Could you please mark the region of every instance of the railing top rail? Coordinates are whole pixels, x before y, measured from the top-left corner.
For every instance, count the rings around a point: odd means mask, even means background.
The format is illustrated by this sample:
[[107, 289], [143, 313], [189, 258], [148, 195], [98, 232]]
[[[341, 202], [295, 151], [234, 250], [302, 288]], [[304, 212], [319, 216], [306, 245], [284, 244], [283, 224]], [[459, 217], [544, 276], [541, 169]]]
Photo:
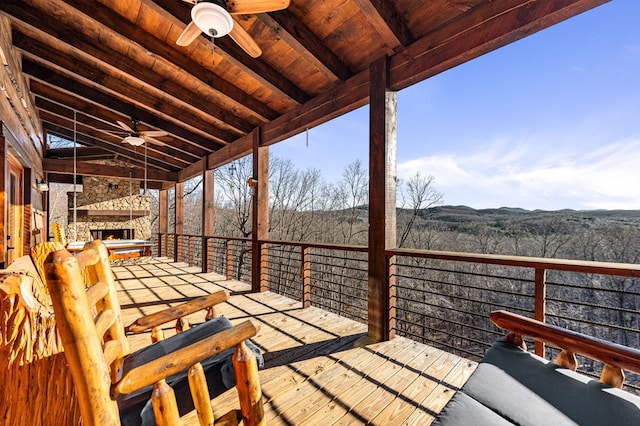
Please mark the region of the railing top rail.
[[334, 250], [340, 250], [360, 252], [367, 252], [369, 247], [360, 245], [338, 244], [321, 243], [309, 242], [299, 242], [279, 240], [260, 240], [260, 244], [261, 243], [276, 245], [286, 245], [304, 247], [316, 248]]
[[407, 256], [452, 261], [501, 265], [541, 269], [600, 274], [631, 277], [640, 278], [640, 264], [633, 264], [589, 261], [531, 257], [473, 253], [422, 250], [414, 249], [392, 249], [387, 251], [388, 256]]
[[[640, 278], [640, 264], [634, 264], [548, 258], [516, 256], [506, 255], [441, 251], [401, 248], [387, 250], [387, 256], [406, 256], [451, 261], [509, 266], [539, 269], [599, 274]], [[309, 242], [299, 242], [279, 240], [261, 240], [260, 243], [266, 244], [295, 246], [299, 247], [360, 252], [368, 252], [368, 246], [341, 244], [333, 244]], [[205, 236], [205, 238], [250, 242], [251, 238], [241, 237]], [[191, 235], [181, 234], [186, 236], [201, 237], [201, 235]], [[166, 235], [176, 235], [171, 232]]]

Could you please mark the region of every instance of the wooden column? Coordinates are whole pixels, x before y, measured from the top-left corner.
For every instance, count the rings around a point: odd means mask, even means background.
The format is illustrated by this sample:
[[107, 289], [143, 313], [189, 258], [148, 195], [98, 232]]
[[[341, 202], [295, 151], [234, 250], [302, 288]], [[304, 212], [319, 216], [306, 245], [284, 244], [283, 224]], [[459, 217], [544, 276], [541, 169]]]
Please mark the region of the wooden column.
[[159, 232], [158, 247], [158, 256], [167, 256], [168, 234], [167, 236], [168, 230], [168, 190], [164, 189], [159, 191], [159, 217], [158, 228]]
[[386, 257], [386, 250], [396, 246], [396, 127], [397, 93], [389, 90], [388, 57], [383, 57], [370, 65], [370, 146], [369, 169], [369, 230], [368, 277], [368, 333], [371, 338], [380, 341], [394, 338], [395, 316], [395, 285], [390, 279], [391, 273], [390, 267], [395, 261]]
[[[6, 196], [5, 196], [7, 187], [6, 183], [7, 169], [6, 140], [4, 136], [0, 134], [0, 158], [3, 158], [0, 162], [0, 204], [3, 208], [3, 214], [0, 214], [0, 237], [2, 240], [2, 244], [0, 244], [0, 268], [6, 268], [6, 245], [6, 222], [5, 224], [7, 208], [6, 201]], [[0, 122], [0, 132], [2, 127], [2, 122]]]
[[253, 187], [252, 222], [252, 292], [261, 292], [267, 290], [266, 271], [267, 251], [258, 241], [268, 239], [269, 210], [268, 205], [268, 189], [269, 148], [261, 146], [261, 129], [257, 128], [253, 133], [253, 176], [248, 183]]
[[206, 273], [209, 271], [209, 252], [210, 248], [213, 248], [213, 239], [206, 238], [214, 235], [214, 186], [215, 182], [214, 177], [214, 170], [206, 170], [206, 161], [205, 163], [205, 169], [203, 172], [203, 179], [202, 226], [202, 271]]
[[175, 206], [174, 217], [175, 228], [174, 257], [175, 262], [182, 261], [182, 235], [184, 232], [184, 182], [175, 183]]

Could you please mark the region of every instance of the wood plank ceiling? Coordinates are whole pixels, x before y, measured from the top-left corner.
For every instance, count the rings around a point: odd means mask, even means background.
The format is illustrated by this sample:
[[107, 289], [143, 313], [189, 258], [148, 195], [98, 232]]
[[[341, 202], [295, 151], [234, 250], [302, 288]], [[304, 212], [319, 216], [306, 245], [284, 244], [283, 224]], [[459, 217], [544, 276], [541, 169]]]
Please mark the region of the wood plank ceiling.
[[[253, 37], [263, 52], [257, 59], [248, 55], [228, 36], [215, 39], [215, 46], [202, 34], [188, 47], [176, 46], [176, 40], [190, 20], [191, 4], [178, 0], [0, 0], [0, 12], [10, 19], [13, 45], [23, 59], [21, 65], [45, 133], [74, 139], [83, 146], [77, 152], [79, 174], [117, 174], [119, 169], [100, 169], [83, 163], [90, 159], [118, 157], [140, 168], [144, 163], [144, 148], [123, 143], [115, 121], [130, 123], [133, 116], [139, 121], [139, 130], [164, 130], [168, 136], [157, 137], [163, 144], [147, 143], [149, 179], [164, 184], [186, 179], [251, 152], [253, 129], [261, 128], [262, 144], [273, 144], [368, 103], [368, 64], [387, 54], [390, 58], [392, 90], [399, 90], [598, 5], [607, 0], [395, 0], [292, 0], [287, 10], [253, 15], [234, 15], [241, 26]], [[44, 166], [52, 181], [64, 181], [73, 170], [71, 149], [51, 149], [45, 153]]]

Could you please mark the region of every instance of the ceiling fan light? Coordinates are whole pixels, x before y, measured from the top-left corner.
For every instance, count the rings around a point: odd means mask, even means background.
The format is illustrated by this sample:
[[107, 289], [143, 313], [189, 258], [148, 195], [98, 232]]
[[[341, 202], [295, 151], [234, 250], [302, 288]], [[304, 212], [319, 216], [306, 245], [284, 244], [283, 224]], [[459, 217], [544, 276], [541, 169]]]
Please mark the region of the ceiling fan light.
[[143, 137], [130, 135], [124, 138], [124, 142], [125, 142], [133, 146], [139, 146], [143, 145], [145, 141], [144, 141]]
[[208, 35], [215, 37], [221, 37], [228, 34], [233, 27], [233, 19], [226, 9], [214, 3], [202, 2], [197, 4], [192, 8], [191, 13], [192, 20], [201, 31]]

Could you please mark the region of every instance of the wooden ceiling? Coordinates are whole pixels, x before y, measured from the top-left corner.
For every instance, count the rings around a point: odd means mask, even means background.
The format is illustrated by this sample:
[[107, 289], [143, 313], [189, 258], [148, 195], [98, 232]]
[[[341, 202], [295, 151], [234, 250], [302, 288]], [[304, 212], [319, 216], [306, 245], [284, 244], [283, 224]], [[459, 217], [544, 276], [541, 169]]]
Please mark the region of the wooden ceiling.
[[[255, 15], [235, 15], [237, 21], [256, 41], [263, 53], [256, 59], [248, 55], [228, 36], [215, 39], [215, 48], [203, 34], [187, 48], [176, 45], [176, 40], [190, 20], [191, 5], [181, 0], [0, 0], [0, 12], [10, 19], [13, 45], [21, 58], [21, 66], [44, 132], [73, 140], [75, 127], [77, 141], [83, 146], [78, 152], [79, 174], [118, 174], [118, 169], [97, 169], [83, 163], [89, 159], [117, 157], [142, 167], [145, 148], [123, 144], [116, 121], [131, 123], [132, 116], [139, 120], [139, 130], [163, 130], [168, 136], [158, 137], [162, 144], [147, 144], [149, 179], [160, 182], [173, 182], [186, 179], [251, 152], [254, 129], [260, 128], [263, 145], [273, 144], [368, 103], [369, 64], [386, 55], [390, 56], [391, 90], [399, 90], [594, 7], [607, 0], [292, 0], [287, 10]], [[45, 152], [44, 169], [56, 180], [72, 172], [73, 149], [58, 149]]]

